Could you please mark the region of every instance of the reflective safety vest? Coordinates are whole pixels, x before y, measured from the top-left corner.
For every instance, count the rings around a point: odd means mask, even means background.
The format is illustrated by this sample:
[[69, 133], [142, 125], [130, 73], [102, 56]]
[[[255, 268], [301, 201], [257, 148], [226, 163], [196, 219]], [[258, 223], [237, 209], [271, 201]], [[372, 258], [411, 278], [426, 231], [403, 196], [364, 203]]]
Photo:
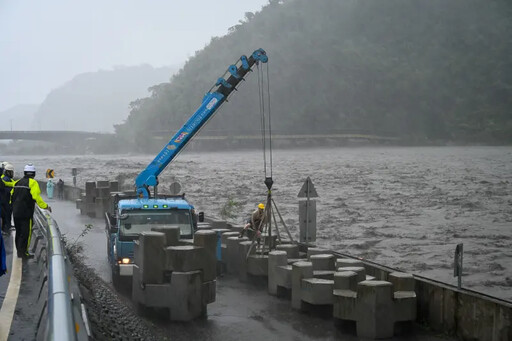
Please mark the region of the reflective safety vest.
[[11, 192], [11, 200], [13, 207], [13, 216], [16, 218], [32, 218], [34, 211], [36, 202], [40, 208], [45, 209], [49, 206], [41, 197], [40, 193], [41, 193], [39, 185], [37, 181], [29, 177], [25, 177], [16, 182]]

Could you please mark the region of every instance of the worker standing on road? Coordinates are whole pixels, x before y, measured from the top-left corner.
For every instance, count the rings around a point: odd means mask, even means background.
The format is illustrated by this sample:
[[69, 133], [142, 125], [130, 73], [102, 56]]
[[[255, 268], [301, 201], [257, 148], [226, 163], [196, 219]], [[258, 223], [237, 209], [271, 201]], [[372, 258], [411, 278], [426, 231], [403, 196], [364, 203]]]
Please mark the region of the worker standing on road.
[[32, 231], [32, 220], [36, 203], [40, 208], [49, 210], [51, 213], [51, 208], [41, 197], [39, 183], [34, 179], [36, 172], [35, 166], [32, 164], [27, 164], [24, 168], [24, 177], [16, 182], [11, 193], [11, 199], [13, 207], [13, 214], [16, 232], [15, 241], [18, 257], [26, 259], [33, 258], [33, 254], [28, 253]]
[[4, 165], [4, 171], [2, 176], [1, 174], [0, 189], [0, 200], [2, 223], [2, 232], [7, 235], [10, 233], [12, 218], [11, 191], [14, 186], [16, 182], [13, 178], [14, 178], [14, 166], [6, 161], [3, 165]]
[[[261, 230], [263, 227], [266, 221], [266, 216], [264, 211], [265, 209], [265, 205], [261, 202], [257, 207], [252, 213], [250, 221], [249, 220], [240, 234], [240, 238], [244, 236], [245, 232], [250, 230], [256, 233], [257, 237], [261, 234]], [[248, 236], [252, 239], [252, 236], [250, 236], [248, 231]]]
[[59, 179], [57, 183], [57, 195], [59, 200], [63, 200], [64, 198], [64, 181], [61, 179]]

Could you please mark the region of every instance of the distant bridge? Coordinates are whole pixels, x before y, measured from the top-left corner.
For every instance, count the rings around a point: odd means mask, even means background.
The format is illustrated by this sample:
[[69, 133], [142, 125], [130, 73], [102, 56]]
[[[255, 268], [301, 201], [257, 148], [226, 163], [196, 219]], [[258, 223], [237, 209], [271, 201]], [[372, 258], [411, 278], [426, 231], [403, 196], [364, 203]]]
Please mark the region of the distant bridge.
[[79, 142], [89, 140], [94, 140], [101, 137], [110, 136], [114, 134], [106, 133], [101, 133], [78, 131], [0, 131], [0, 140], [21, 140], [44, 141], [52, 142], [57, 143], [68, 143]]
[[[364, 130], [339, 130], [331, 132], [313, 133], [303, 133], [305, 132], [292, 133], [274, 130], [272, 133], [272, 139], [279, 140], [299, 141], [312, 140], [350, 140], [354, 140], [380, 142], [397, 142], [402, 139], [389, 132], [375, 132]], [[194, 140], [239, 141], [248, 140], [257, 141], [262, 139], [260, 132], [250, 131], [204, 131], [202, 135], [195, 136]], [[166, 131], [154, 131], [148, 135], [161, 140], [167, 140], [171, 138], [173, 133]]]
[[[21, 140], [44, 141], [58, 143], [80, 143], [86, 141], [115, 135], [111, 133], [102, 133], [78, 131], [0, 131], [0, 140]], [[272, 138], [276, 140], [300, 140], [304, 141], [311, 140], [361, 140], [379, 142], [398, 142], [400, 138], [383, 134], [378, 134], [362, 131], [344, 131], [346, 132], [315, 134], [301, 134], [273, 133]], [[257, 141], [261, 140], [261, 136], [252, 132], [238, 132], [238, 135], [231, 132], [203, 132], [209, 135], [197, 135], [194, 140], [215, 141]], [[148, 136], [162, 140], [167, 141], [172, 137], [174, 133], [169, 131], [154, 131], [148, 133]]]

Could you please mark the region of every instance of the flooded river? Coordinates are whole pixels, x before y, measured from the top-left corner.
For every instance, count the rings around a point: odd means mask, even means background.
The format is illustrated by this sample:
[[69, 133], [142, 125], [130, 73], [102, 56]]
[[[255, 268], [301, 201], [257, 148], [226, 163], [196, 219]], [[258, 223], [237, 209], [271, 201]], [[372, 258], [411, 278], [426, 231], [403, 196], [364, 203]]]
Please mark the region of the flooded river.
[[[298, 238], [298, 193], [305, 179], [310, 176], [317, 191], [317, 244], [403, 270], [453, 284], [453, 260], [456, 243], [464, 243], [464, 269], [463, 286], [512, 301], [512, 147], [359, 147], [345, 148], [290, 150], [275, 150], [273, 154], [273, 197], [293, 236]], [[160, 176], [160, 192], [164, 192], [173, 181], [178, 181], [189, 200], [208, 216], [220, 217], [224, 214], [228, 221], [241, 224], [259, 202], [265, 202], [266, 193], [263, 155], [261, 151], [201, 153], [186, 151]], [[40, 178], [48, 167], [54, 169], [57, 177], [71, 185], [71, 167], [79, 168], [78, 183], [81, 187], [88, 180], [121, 180], [127, 190], [138, 173], [153, 159], [154, 155], [111, 155], [107, 156], [25, 156], [7, 157], [19, 171], [27, 161], [35, 163]]]

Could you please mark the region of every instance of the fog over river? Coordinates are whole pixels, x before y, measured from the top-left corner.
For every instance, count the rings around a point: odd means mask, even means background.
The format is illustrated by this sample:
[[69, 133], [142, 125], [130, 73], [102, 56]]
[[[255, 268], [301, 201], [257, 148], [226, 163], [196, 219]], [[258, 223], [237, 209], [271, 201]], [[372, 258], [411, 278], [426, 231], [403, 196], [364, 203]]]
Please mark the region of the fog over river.
[[[305, 179], [310, 176], [317, 191], [317, 244], [396, 268], [453, 284], [453, 260], [456, 243], [464, 243], [464, 269], [463, 286], [512, 301], [512, 147], [359, 147], [347, 148], [288, 150], [273, 150], [273, 197], [294, 237], [298, 237], [298, 193]], [[228, 221], [241, 224], [259, 202], [265, 202], [266, 188], [264, 184], [263, 155], [262, 151], [244, 151], [205, 153], [185, 151], [161, 174], [159, 191], [164, 193], [175, 176], [190, 202], [207, 216], [221, 217], [222, 208], [228, 206], [228, 211], [232, 216]], [[40, 179], [48, 167], [54, 169], [57, 177], [71, 185], [71, 167], [79, 168], [78, 184], [83, 187], [84, 181], [125, 179], [124, 186], [128, 189], [138, 173], [153, 159], [154, 155], [112, 155], [108, 156], [25, 156], [7, 157], [19, 171], [27, 161], [35, 163]]]

